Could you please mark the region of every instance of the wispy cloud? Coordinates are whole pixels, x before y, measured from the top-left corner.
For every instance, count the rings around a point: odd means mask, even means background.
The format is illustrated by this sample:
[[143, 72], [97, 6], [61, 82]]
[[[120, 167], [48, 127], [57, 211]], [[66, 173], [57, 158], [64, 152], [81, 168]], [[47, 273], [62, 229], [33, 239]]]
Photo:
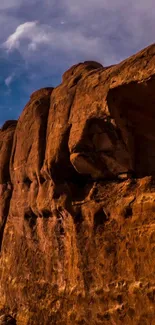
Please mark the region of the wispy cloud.
[[[81, 54], [85, 57], [91, 53], [93, 57], [99, 58], [100, 49], [102, 49], [102, 45], [99, 37], [95, 36], [90, 36], [88, 37], [82, 33], [77, 29], [73, 30], [61, 29], [57, 29], [52, 26], [45, 24], [41, 24], [36, 21], [31, 22], [26, 22], [18, 26], [15, 31], [11, 34], [3, 44], [3, 47], [9, 52], [18, 49], [26, 59], [30, 58], [32, 62], [31, 54], [34, 54], [29, 52], [40, 51], [44, 48], [50, 53], [57, 56], [57, 52], [70, 56]], [[41, 53], [42, 58], [44, 57], [44, 53]], [[37, 59], [35, 53], [35, 62]], [[40, 53], [39, 58], [40, 60]]]
[[27, 22], [18, 26], [15, 31], [15, 32], [12, 33], [4, 43], [4, 48], [5, 48], [9, 51], [13, 50], [14, 49], [18, 49], [22, 40], [33, 40], [34, 37], [35, 39], [36, 33], [36, 28], [37, 22], [35, 21], [33, 22]]
[[[81, 0], [60, 0], [60, 2], [44, 0], [44, 3], [40, 0], [22, 0], [6, 0], [6, 3], [11, 6], [16, 5], [19, 11], [19, 23], [13, 31], [5, 38], [4, 45], [6, 50], [11, 51], [15, 49], [19, 50], [25, 59], [33, 60], [35, 51], [35, 60], [44, 62], [46, 58], [45, 52], [47, 52], [51, 58], [51, 69], [52, 67], [52, 61], [58, 65], [63, 64], [58, 60], [67, 54], [68, 58], [68, 62], [73, 63], [73, 56], [77, 61], [85, 58], [98, 60], [103, 63], [108, 64], [117, 62], [141, 48], [154, 41], [155, 19], [154, 21], [155, 11], [154, 0], [141, 0], [138, 2], [134, 0], [128, 0], [127, 2], [123, 0], [89, 0], [85, 1]], [[23, 14], [22, 7], [28, 20], [21, 21], [21, 13]], [[40, 52], [42, 45], [44, 47], [44, 53]]]
[[8, 76], [5, 80], [5, 84], [8, 88], [10, 86], [13, 81], [15, 76], [14, 75], [13, 73], [12, 75]]

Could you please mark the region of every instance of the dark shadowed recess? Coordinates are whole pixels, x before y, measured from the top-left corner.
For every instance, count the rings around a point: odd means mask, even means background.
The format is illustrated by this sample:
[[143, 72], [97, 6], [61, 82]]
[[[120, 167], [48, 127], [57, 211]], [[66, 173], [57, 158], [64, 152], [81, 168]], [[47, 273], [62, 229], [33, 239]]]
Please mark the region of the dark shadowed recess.
[[68, 146], [68, 143], [70, 131], [70, 127], [69, 127], [64, 136], [59, 150], [59, 155], [57, 160], [55, 163], [54, 161], [51, 163], [50, 176], [55, 183], [56, 184], [67, 183], [68, 185], [69, 183], [72, 188], [72, 193], [74, 192], [73, 187], [77, 187], [78, 189], [82, 190], [89, 181], [91, 180], [89, 176], [85, 175], [81, 175], [77, 172], [73, 166], [70, 161], [70, 154]]
[[0, 316], [0, 325], [16, 325], [17, 324], [15, 318], [14, 318], [10, 315], [4, 314]]
[[17, 120], [9, 120], [5, 122], [1, 128], [1, 131], [5, 131], [6, 130], [10, 127], [16, 126], [17, 124]]
[[1, 224], [0, 233], [0, 253], [1, 251], [2, 243], [3, 239], [3, 235], [5, 227], [6, 221], [7, 221], [7, 217], [6, 216], [5, 221], [4, 219], [2, 226]]
[[0, 253], [1, 251], [2, 243], [3, 239], [3, 235], [5, 227], [7, 221], [7, 217], [9, 212], [9, 203], [11, 199], [12, 191], [10, 191], [7, 199], [5, 203], [4, 211], [3, 212], [4, 215], [1, 227], [0, 228]]
[[[110, 90], [107, 97], [108, 106], [111, 114], [115, 119], [118, 127], [125, 130], [125, 134], [128, 134], [128, 142], [132, 143], [132, 149], [130, 146], [131, 154], [133, 157], [134, 169], [136, 177], [142, 177], [151, 175], [155, 177], [155, 108], [155, 94], [154, 90], [155, 86], [155, 75], [148, 80], [144, 81], [140, 83], [136, 82], [132, 82], [128, 84], [120, 86], [116, 88]], [[123, 131], [122, 134], [123, 137]]]

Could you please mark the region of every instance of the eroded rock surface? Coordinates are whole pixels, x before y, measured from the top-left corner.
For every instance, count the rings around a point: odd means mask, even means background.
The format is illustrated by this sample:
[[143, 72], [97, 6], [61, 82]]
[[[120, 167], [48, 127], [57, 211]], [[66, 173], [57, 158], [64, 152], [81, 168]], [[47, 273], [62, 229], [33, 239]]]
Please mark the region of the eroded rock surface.
[[117, 65], [105, 68], [96, 62], [85, 62], [74, 66], [63, 75], [62, 82], [57, 88], [44, 88], [32, 94], [17, 123], [12, 121], [6, 122], [0, 131], [0, 233], [1, 239], [0, 284], [0, 312], [11, 315], [18, 325], [47, 325], [51, 324], [62, 325], [99, 325], [103, 324], [116, 325], [154, 325], [155, 309], [155, 265], [154, 261], [155, 243], [155, 223], [154, 219], [155, 203], [155, 115], [154, 111], [155, 97], [154, 91], [155, 79], [155, 45], [153, 45]]
[[0, 130], [0, 250], [3, 237], [3, 233], [7, 217], [9, 211], [10, 201], [12, 193], [12, 186], [10, 178], [9, 167], [10, 160], [14, 133], [17, 122], [18, 121], [7, 121]]

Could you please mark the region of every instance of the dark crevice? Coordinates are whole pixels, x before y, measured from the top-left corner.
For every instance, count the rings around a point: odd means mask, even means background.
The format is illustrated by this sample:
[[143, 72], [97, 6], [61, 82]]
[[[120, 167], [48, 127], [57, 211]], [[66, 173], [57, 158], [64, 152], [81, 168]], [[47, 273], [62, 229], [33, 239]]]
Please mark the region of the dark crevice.
[[43, 184], [46, 180], [42, 175], [39, 177], [40, 183], [41, 184]]
[[1, 168], [1, 176], [2, 174], [0, 181], [3, 183], [8, 183], [6, 182], [10, 181], [10, 175], [9, 171], [10, 161], [10, 155], [12, 148], [13, 142], [13, 138], [12, 136], [8, 142], [7, 141], [7, 146], [5, 152], [7, 153], [8, 159], [5, 160], [5, 164], [2, 164], [2, 166], [0, 166]]
[[81, 79], [82, 75], [81, 74], [77, 76], [74, 78], [74, 79], [72, 84], [70, 88], [71, 88], [77, 85], [77, 84]]
[[7, 121], [3, 124], [3, 125], [1, 129], [1, 131], [4, 131], [8, 129], [8, 128], [15, 127], [17, 124], [17, 120], [9, 120]]
[[24, 214], [24, 218], [28, 223], [30, 228], [32, 228], [36, 226], [36, 223], [37, 217], [30, 208], [29, 211]]
[[62, 138], [62, 139], [59, 150], [59, 154], [57, 158], [57, 161], [53, 161], [51, 162], [50, 175], [54, 182], [55, 183], [63, 183], [64, 179], [64, 176], [65, 174], [67, 179], [72, 171], [72, 167], [73, 168], [70, 162], [70, 156], [68, 146], [68, 142], [70, 131], [70, 127], [69, 127], [64, 134]]
[[133, 213], [133, 211], [132, 206], [135, 200], [135, 196], [133, 199], [125, 209], [124, 214], [124, 218], [127, 219], [132, 217]]
[[59, 231], [61, 236], [64, 236], [65, 235], [65, 231], [63, 226], [60, 224], [59, 225]]
[[10, 160], [10, 165], [13, 170], [14, 171], [13, 167], [15, 158], [16, 147], [17, 141], [17, 136], [15, 135], [13, 140], [13, 144], [12, 149]]
[[61, 194], [59, 191], [55, 190], [54, 194], [53, 195], [53, 199], [57, 199], [56, 200], [60, 198]]
[[87, 184], [87, 180], [89, 179], [89, 176], [85, 175], [80, 175], [74, 168], [70, 161], [70, 154], [68, 146], [68, 143], [70, 131], [70, 126], [69, 126], [64, 135], [62, 139], [61, 145], [59, 149], [59, 157], [57, 157], [57, 161], [51, 163], [50, 175], [55, 184], [69, 183], [74, 184], [81, 189]]
[[94, 215], [94, 232], [95, 232], [100, 229], [102, 229], [105, 224], [109, 219], [107, 215], [103, 210], [103, 208], [99, 209]]
[[51, 211], [50, 211], [46, 209], [44, 209], [44, 211], [43, 209], [41, 213], [43, 218], [49, 218], [51, 215]]
[[132, 208], [133, 207], [129, 206], [127, 207], [126, 208], [124, 214], [124, 218], [126, 219], [132, 217], [133, 213]]
[[57, 210], [58, 213], [57, 214], [57, 231], [61, 234], [59, 235], [64, 236], [65, 234], [65, 230], [63, 224], [63, 220], [64, 218], [61, 212], [61, 209]]
[[25, 177], [23, 180], [23, 183], [27, 185], [29, 188], [32, 182], [29, 177]]
[[5, 226], [7, 221], [7, 217], [6, 215], [3, 219], [3, 222], [0, 229], [0, 253], [1, 251], [2, 244], [3, 238], [3, 233], [4, 235]]
[[27, 163], [28, 158], [32, 148], [32, 144], [31, 144], [27, 152], [26, 151], [26, 156], [25, 160]]
[[80, 225], [83, 221], [83, 217], [81, 211], [79, 211], [75, 214], [74, 219], [74, 221], [76, 225]]
[[3, 212], [3, 218], [2, 223], [0, 229], [0, 251], [1, 253], [2, 241], [3, 243], [3, 238], [5, 227], [7, 220], [8, 215], [10, 206], [10, 202], [12, 194], [12, 190], [8, 190], [8, 196], [5, 202], [5, 206]]
[[90, 188], [94, 182], [94, 181], [89, 178], [88, 176], [78, 174], [75, 170], [74, 178], [66, 180], [67, 184], [68, 183], [71, 193], [71, 197], [72, 201], [77, 201], [82, 200], [89, 194]]
[[39, 141], [38, 145], [39, 145], [38, 149], [39, 155], [39, 165], [40, 171], [44, 161], [45, 156], [46, 144], [46, 139], [47, 125], [49, 112], [50, 104], [50, 97], [48, 96], [46, 96], [42, 102], [41, 105], [39, 113], [40, 124], [38, 137]]
[[15, 318], [14, 318], [10, 315], [4, 315], [6, 314], [0, 316], [0, 324], [5, 325], [16, 325], [17, 324]]

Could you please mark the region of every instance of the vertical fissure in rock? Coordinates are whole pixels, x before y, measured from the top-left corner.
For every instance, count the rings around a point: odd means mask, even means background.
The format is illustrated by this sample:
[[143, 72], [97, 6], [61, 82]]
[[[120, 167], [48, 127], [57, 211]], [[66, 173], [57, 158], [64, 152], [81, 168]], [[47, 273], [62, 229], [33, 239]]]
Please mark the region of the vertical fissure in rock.
[[39, 148], [38, 146], [39, 156], [40, 156], [39, 159], [40, 159], [39, 164], [39, 169], [41, 169], [43, 165], [45, 157], [46, 145], [46, 138], [47, 126], [49, 113], [50, 105], [50, 98], [49, 98], [44, 101], [46, 102], [41, 105], [44, 106], [45, 104], [46, 110], [46, 114], [44, 113], [43, 119], [41, 114], [40, 119], [40, 123], [39, 132], [38, 137], [39, 135]]

